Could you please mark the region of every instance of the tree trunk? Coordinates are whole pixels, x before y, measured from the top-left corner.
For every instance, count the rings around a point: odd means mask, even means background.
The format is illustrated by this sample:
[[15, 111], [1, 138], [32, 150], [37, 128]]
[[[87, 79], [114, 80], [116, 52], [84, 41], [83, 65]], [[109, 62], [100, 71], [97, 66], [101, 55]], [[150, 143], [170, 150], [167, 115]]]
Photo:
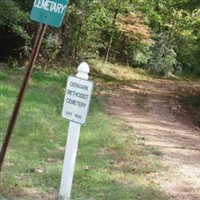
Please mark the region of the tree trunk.
[[[112, 32], [108, 45], [106, 54], [104, 62], [106, 63], [107, 62], [109, 58], [110, 52], [112, 45], [114, 34], [113, 32]], [[117, 16], [119, 12], [119, 9], [116, 9], [114, 13], [112, 24], [113, 26], [113, 28], [116, 23]]]

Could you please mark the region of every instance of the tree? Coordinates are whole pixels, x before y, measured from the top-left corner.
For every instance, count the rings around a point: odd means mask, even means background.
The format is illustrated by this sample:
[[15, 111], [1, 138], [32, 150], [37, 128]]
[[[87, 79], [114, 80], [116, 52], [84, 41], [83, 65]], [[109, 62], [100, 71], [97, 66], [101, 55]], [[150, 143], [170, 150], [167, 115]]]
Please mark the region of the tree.
[[[160, 41], [156, 41], [158, 40], [160, 34], [164, 35], [165, 39], [165, 45], [169, 47], [177, 54], [176, 58], [177, 64], [182, 63], [183, 69], [184, 70], [190, 71], [198, 73], [200, 64], [200, 60], [197, 56], [199, 53], [199, 24], [200, 14], [199, 16], [200, 9], [199, 5], [200, 5], [199, 1], [193, 0], [194, 1], [182, 0], [175, 1], [173, 0], [162, 1], [160, 0], [159, 0], [149, 2], [148, 11], [147, 11], [146, 7], [141, 7], [142, 12], [147, 14], [146, 15], [150, 21], [151, 28], [154, 30], [156, 36], [155, 39], [156, 43]], [[152, 48], [152, 60], [156, 56], [158, 49]], [[162, 39], [160, 37], [161, 41], [162, 44]]]
[[0, 15], [0, 42], [2, 46], [0, 48], [0, 52], [1, 58], [2, 56], [11, 54], [12, 55], [17, 53], [18, 49], [21, 49], [26, 42], [26, 41], [30, 40], [30, 37], [28, 33], [25, 29], [25, 27], [28, 22], [28, 14], [20, 8], [20, 7], [16, 1], [10, 0], [5, 1], [1, 0]]
[[[200, 73], [200, 31], [200, 4], [199, 0], [150, 0], [101, 0], [88, 0], [86, 4], [84, 0], [75, 0], [69, 2], [63, 24], [60, 29], [54, 29], [48, 28], [45, 38], [42, 50], [44, 62], [48, 61], [52, 61], [62, 55], [73, 57], [74, 60], [78, 57], [86, 58], [99, 56], [106, 61], [116, 62], [120, 62], [134, 66], [140, 66], [148, 68], [148, 62], [151, 68], [160, 71], [167, 69], [172, 72], [178, 70], [181, 62], [184, 69], [196, 73]], [[1, 0], [0, 15], [0, 54], [2, 57], [9, 56], [17, 56], [25, 50], [30, 48], [30, 41], [33, 41], [34, 35], [36, 31], [36, 23], [30, 23], [29, 16], [33, 1], [31, 0], [9, 0], [5, 1]], [[158, 63], [162, 60], [163, 66], [159, 69]], [[169, 57], [172, 61], [170, 67], [168, 64]]]

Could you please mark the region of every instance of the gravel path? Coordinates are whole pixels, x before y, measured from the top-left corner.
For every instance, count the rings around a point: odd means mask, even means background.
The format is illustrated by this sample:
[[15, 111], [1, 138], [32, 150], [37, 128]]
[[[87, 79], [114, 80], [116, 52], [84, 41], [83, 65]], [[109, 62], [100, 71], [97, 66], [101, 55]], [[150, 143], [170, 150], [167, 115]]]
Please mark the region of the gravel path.
[[139, 131], [142, 136], [145, 137], [145, 145], [156, 147], [162, 154], [162, 159], [163, 165], [170, 167], [170, 172], [166, 174], [165, 181], [159, 179], [159, 177], [155, 177], [156, 181], [160, 184], [161, 189], [170, 196], [170, 199], [177, 200], [200, 200], [200, 130], [197, 126], [193, 125], [187, 117], [185, 118], [178, 115], [175, 113], [182, 108], [177, 104], [178, 92], [181, 88], [191, 88], [196, 90], [200, 90], [200, 83], [192, 83], [162, 80], [155, 80], [157, 81], [135, 83], [130, 86], [124, 86], [109, 95], [107, 113], [118, 116], [126, 122], [127, 124], [132, 126]]

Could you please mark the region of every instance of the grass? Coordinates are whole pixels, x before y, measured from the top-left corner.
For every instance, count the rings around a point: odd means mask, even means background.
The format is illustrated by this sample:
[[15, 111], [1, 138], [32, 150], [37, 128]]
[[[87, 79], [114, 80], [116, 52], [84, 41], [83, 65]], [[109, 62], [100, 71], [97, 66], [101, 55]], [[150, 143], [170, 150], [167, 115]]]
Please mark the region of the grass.
[[[56, 199], [59, 189], [65, 147], [67, 134], [68, 122], [61, 118], [61, 113], [67, 74], [69, 73], [43, 72], [34, 72], [33, 76], [30, 82], [9, 147], [0, 179], [0, 199], [12, 199], [22, 200], [45, 199]], [[140, 139], [134, 129], [127, 126], [117, 119], [108, 117], [104, 110], [105, 99], [98, 95], [98, 88], [96, 88], [92, 99], [91, 106], [86, 127], [82, 126], [73, 185], [72, 196], [73, 200], [145, 200], [161, 200], [168, 199], [159, 189], [159, 187], [153, 181], [152, 176], [156, 173], [161, 176], [164, 169], [159, 163], [159, 156], [150, 153], [141, 143], [143, 139]], [[23, 70], [14, 70], [2, 69], [0, 75], [0, 142], [1, 144], [3, 139], [16, 97], [24, 72]], [[91, 73], [95, 81], [101, 81], [105, 83], [108, 81], [115, 81], [114, 79], [110, 80], [110, 77], [115, 77], [110, 72], [109, 79], [106, 75], [107, 71], [100, 70], [102, 74]], [[135, 77], [121, 78], [121, 80], [126, 81]], [[118, 66], [115, 70], [121, 70]]]
[[132, 67], [119, 65], [120, 64], [103, 63], [102, 61], [94, 60], [95, 61], [91, 61], [91, 70], [94, 78], [98, 79], [103, 80], [104, 83], [111, 82], [119, 83], [124, 84], [122, 83], [127, 84], [131, 81], [152, 80], [150, 79], [152, 79], [148, 72], [140, 68], [137, 68], [133, 69]]

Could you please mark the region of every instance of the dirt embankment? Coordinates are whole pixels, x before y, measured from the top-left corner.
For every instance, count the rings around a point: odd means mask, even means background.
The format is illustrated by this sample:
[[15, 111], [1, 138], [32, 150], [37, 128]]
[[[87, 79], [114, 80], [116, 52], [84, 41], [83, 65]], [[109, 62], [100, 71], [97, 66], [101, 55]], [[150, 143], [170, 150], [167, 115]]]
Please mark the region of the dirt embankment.
[[170, 172], [166, 174], [165, 181], [159, 181], [159, 177], [154, 176], [161, 188], [164, 192], [170, 196], [170, 199], [177, 200], [200, 200], [200, 128], [194, 125], [192, 121], [191, 116], [178, 102], [180, 92], [193, 90], [196, 92], [200, 91], [200, 83], [163, 80], [153, 80], [155, 81], [133, 83], [128, 86], [124, 86], [118, 89], [109, 96], [107, 112], [112, 115], [117, 115], [129, 125], [133, 126], [145, 139], [145, 145], [146, 145], [158, 148], [162, 155], [162, 161], [164, 165], [170, 167]]

